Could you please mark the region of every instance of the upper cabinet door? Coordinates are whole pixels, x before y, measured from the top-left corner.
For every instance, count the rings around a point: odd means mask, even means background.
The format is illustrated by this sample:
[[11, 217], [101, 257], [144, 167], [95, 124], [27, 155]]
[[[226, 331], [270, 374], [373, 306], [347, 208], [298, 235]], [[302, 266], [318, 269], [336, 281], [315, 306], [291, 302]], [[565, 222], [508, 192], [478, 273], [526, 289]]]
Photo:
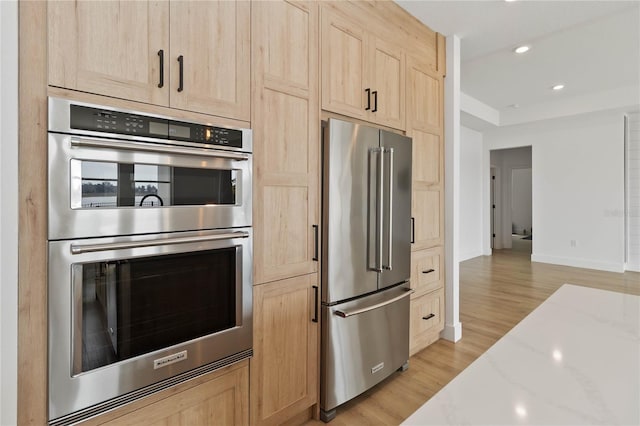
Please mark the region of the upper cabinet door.
[[168, 63], [169, 35], [169, 4], [164, 1], [54, 1], [48, 3], [48, 41], [49, 85], [166, 106], [169, 99]]
[[371, 97], [370, 121], [398, 129], [405, 129], [405, 52], [399, 47], [375, 37], [371, 37], [370, 69], [371, 73], [370, 83], [372, 92]]
[[366, 63], [367, 48], [365, 31], [352, 21], [331, 11], [328, 7], [322, 7], [322, 14], [322, 108], [326, 110], [365, 120], [369, 120], [367, 112], [371, 110], [370, 97], [365, 89], [372, 89], [366, 86], [368, 69]]
[[442, 94], [443, 90], [442, 85], [442, 76], [437, 75], [428, 64], [421, 62], [414, 58], [409, 58], [408, 63], [408, 80], [407, 84], [408, 100], [408, 109], [407, 113], [408, 117], [409, 127], [432, 133], [441, 134], [441, 130], [443, 126], [442, 113], [442, 107], [443, 103]]
[[250, 1], [172, 1], [170, 19], [171, 37], [171, 57], [167, 59], [171, 64], [171, 86], [170, 103], [171, 107], [248, 121], [250, 117]]

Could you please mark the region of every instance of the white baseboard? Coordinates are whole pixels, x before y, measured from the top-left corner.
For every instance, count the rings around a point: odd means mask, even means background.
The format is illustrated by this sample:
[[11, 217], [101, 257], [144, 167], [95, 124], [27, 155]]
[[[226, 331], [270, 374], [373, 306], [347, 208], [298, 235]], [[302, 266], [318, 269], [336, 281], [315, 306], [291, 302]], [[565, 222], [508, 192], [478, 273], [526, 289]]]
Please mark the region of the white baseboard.
[[475, 251], [471, 251], [459, 254], [459, 261], [463, 261], [471, 259], [477, 257], [482, 256], [483, 254], [482, 250], [473, 250]]
[[632, 263], [627, 263], [625, 266], [625, 270], [627, 271], [640, 272], [640, 263], [636, 262], [630, 262]]
[[536, 262], [553, 264], [574, 267], [592, 269], [613, 272], [624, 272], [624, 262], [602, 262], [586, 259], [576, 258], [560, 257], [536, 254], [531, 254], [531, 262]]
[[444, 330], [440, 333], [440, 337], [444, 339], [455, 343], [461, 339], [462, 335], [462, 323], [458, 322], [454, 324], [445, 324]]

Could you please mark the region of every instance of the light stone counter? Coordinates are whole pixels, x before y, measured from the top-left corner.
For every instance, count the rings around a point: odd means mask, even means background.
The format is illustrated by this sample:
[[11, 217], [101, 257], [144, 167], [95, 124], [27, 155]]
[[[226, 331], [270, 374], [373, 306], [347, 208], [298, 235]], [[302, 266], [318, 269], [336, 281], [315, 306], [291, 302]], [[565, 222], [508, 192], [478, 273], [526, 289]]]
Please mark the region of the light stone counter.
[[593, 424], [640, 425], [640, 297], [613, 292], [565, 284], [501, 339], [406, 420], [404, 425], [589, 425]]

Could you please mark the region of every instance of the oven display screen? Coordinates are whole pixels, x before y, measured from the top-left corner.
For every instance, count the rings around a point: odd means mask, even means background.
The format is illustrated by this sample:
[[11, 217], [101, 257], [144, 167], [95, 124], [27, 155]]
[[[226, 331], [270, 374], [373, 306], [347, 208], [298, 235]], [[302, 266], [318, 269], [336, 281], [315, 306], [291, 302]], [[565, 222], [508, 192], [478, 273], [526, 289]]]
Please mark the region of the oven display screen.
[[191, 138], [191, 130], [189, 127], [176, 125], [175, 124], [171, 124], [169, 128], [169, 136], [172, 137], [184, 138], [186, 139]]
[[162, 136], [166, 137], [167, 133], [167, 124], [165, 121], [164, 123], [160, 122], [153, 121], [149, 121], [149, 132], [151, 135], [155, 135]]

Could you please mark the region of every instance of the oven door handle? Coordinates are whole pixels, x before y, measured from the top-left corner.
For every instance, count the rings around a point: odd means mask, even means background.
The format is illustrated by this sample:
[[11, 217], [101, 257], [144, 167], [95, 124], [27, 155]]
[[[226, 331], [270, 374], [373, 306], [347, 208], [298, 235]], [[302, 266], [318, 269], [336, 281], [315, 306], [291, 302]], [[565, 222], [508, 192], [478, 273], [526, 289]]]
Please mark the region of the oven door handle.
[[241, 238], [248, 238], [250, 233], [244, 232], [231, 232], [204, 236], [185, 237], [181, 237], [135, 241], [97, 244], [72, 244], [70, 249], [72, 254], [76, 255], [86, 253], [103, 251], [128, 249], [145, 247], [169, 245], [193, 243]]
[[250, 159], [248, 154], [206, 149], [182, 147], [176, 147], [134, 142], [115, 141], [105, 140], [83, 139], [71, 138], [71, 146], [80, 147], [102, 148], [111, 149], [173, 154], [203, 156], [241, 161], [246, 161]]

